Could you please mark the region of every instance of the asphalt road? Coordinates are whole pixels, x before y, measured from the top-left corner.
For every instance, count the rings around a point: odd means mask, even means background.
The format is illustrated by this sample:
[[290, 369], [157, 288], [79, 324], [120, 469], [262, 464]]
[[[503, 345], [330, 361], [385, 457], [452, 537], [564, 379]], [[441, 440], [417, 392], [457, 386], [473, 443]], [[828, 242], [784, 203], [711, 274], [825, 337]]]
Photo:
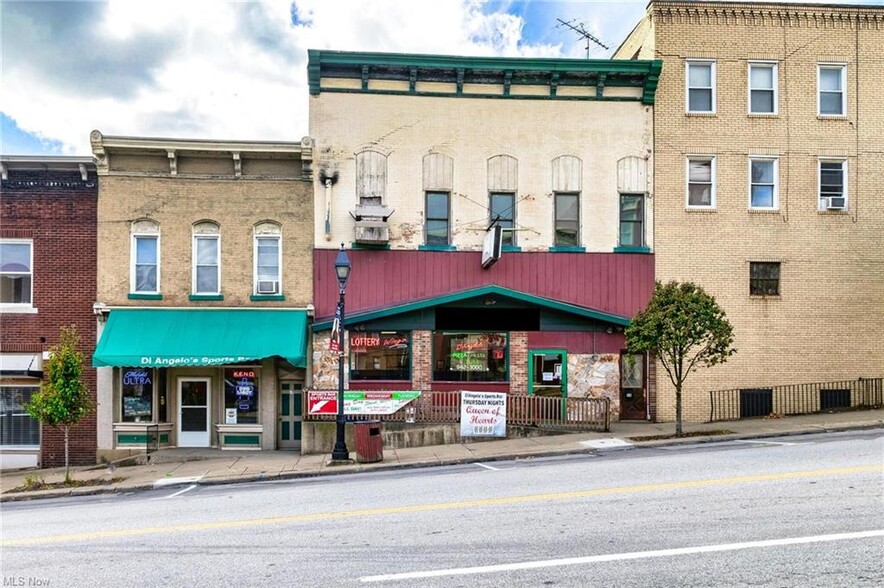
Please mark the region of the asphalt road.
[[149, 492], [2, 504], [2, 575], [5, 586], [459, 586], [468, 587], [531, 586], [652, 586], [855, 587], [884, 585], [884, 432], [868, 431], [601, 453], [595, 455], [358, 474], [311, 479], [219, 486], [175, 487]]

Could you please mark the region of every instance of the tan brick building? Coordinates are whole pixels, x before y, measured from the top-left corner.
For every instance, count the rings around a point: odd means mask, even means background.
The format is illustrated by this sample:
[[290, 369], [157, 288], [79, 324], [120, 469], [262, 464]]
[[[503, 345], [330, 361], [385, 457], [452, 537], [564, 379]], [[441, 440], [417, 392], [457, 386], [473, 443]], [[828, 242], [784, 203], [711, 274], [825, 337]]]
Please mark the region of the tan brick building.
[[[662, 59], [663, 65], [654, 112], [655, 259], [657, 279], [698, 282], [721, 303], [735, 329], [737, 353], [726, 364], [692, 374], [686, 382], [685, 417], [690, 420], [708, 420], [713, 409], [709, 391], [723, 389], [765, 389], [784, 384], [843, 381], [882, 376], [884, 359], [884, 202], [881, 197], [884, 180], [884, 69], [884, 7], [757, 3], [652, 1], [646, 15], [617, 50], [616, 59]], [[658, 380], [660, 420], [674, 419], [673, 388], [661, 368]], [[819, 396], [806, 399], [809, 409], [819, 408]], [[771, 411], [787, 412], [774, 396]]]
[[312, 238], [311, 139], [295, 143], [263, 142], [231, 142], [103, 136], [96, 130], [90, 136], [99, 174], [97, 302], [94, 309], [99, 318], [99, 342], [92, 362], [98, 369], [98, 454], [114, 456], [154, 440], [161, 445], [277, 448], [298, 446], [300, 391], [306, 384], [308, 314], [312, 297]]

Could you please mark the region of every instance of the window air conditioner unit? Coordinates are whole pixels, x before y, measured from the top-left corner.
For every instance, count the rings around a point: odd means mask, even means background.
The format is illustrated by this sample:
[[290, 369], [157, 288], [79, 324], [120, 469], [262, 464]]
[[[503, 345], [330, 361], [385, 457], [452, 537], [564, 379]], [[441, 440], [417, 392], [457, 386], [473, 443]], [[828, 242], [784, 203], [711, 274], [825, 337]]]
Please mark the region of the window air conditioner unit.
[[279, 289], [279, 282], [277, 281], [263, 280], [265, 281], [258, 281], [257, 286], [257, 294], [274, 294], [278, 293]]
[[829, 210], [843, 210], [846, 206], [846, 197], [830, 197], [826, 199], [826, 208]]

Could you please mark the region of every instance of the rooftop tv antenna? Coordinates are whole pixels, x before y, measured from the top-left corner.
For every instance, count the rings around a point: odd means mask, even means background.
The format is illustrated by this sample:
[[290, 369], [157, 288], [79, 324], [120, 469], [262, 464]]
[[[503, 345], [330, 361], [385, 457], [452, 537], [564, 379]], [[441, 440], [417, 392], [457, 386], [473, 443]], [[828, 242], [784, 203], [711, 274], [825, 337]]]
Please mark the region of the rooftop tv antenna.
[[583, 23], [577, 22], [575, 18], [567, 22], [558, 18], [556, 19], [560, 24], [555, 26], [557, 27], [563, 26], [577, 33], [582, 38], [586, 40], [586, 58], [589, 59], [590, 49], [590, 41], [601, 47], [607, 50], [610, 48], [593, 35], [587, 31]]

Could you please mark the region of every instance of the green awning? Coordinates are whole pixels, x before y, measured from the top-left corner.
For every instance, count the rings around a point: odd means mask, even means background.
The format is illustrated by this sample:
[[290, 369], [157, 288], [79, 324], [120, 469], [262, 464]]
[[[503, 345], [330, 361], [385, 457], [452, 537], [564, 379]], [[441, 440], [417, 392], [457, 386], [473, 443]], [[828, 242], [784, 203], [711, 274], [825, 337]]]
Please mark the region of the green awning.
[[116, 309], [111, 311], [92, 360], [93, 367], [125, 366], [162, 367], [208, 366], [242, 363], [279, 355], [295, 367], [306, 367], [307, 321], [306, 310], [266, 309]]

